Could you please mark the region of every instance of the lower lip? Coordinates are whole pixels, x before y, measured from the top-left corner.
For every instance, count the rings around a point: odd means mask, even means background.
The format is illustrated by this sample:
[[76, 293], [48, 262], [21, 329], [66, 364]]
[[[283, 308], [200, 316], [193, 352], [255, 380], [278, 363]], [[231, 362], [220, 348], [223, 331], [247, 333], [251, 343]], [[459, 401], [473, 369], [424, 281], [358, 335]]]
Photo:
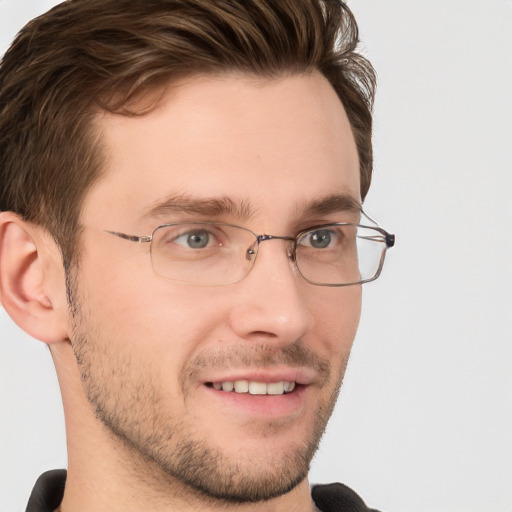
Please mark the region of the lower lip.
[[221, 407], [237, 408], [241, 412], [249, 415], [267, 418], [282, 418], [299, 415], [304, 407], [306, 391], [307, 386], [297, 385], [295, 389], [290, 393], [279, 395], [253, 395], [246, 393], [227, 392], [207, 386], [204, 387], [212, 399]]

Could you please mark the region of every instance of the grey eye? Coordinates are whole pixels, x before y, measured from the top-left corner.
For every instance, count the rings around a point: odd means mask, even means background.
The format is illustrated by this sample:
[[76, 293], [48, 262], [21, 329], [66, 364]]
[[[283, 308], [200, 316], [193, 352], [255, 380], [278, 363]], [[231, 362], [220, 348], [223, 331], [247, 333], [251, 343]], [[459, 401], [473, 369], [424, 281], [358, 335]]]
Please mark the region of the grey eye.
[[311, 247], [320, 249], [327, 248], [331, 244], [332, 236], [332, 232], [328, 230], [319, 230], [312, 232], [309, 236], [309, 244]]
[[175, 242], [179, 244], [188, 246], [189, 248], [196, 249], [200, 249], [204, 248], [208, 246], [210, 241], [210, 233], [205, 230], [194, 230], [196, 231], [186, 233], [182, 235], [175, 239]]

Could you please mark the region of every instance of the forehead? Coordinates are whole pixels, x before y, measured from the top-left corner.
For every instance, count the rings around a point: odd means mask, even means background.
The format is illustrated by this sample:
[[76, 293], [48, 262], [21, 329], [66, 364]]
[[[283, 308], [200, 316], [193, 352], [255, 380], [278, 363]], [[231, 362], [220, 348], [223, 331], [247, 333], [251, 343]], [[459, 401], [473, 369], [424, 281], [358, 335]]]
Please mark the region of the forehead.
[[317, 72], [309, 75], [294, 75], [271, 79], [256, 79], [243, 75], [227, 75], [212, 77], [195, 77], [167, 87], [157, 107], [147, 114], [137, 118], [103, 113], [98, 122], [106, 158], [105, 173], [88, 194], [83, 209], [84, 222], [95, 223], [109, 219], [109, 223], [125, 226], [140, 226], [154, 206], [170, 197], [182, 197], [203, 199], [226, 198], [255, 212], [264, 212], [277, 215], [293, 211], [307, 203], [337, 194], [350, 196], [359, 202], [359, 165], [356, 147], [344, 108], [327, 80]]

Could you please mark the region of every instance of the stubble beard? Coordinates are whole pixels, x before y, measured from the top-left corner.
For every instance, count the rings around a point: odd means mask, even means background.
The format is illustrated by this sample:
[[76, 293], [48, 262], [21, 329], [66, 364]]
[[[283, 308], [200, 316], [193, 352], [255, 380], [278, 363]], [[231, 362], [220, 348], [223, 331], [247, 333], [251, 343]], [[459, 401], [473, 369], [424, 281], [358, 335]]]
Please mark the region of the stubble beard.
[[[121, 354], [111, 349], [111, 345], [100, 337], [91, 322], [84, 318], [74, 290], [69, 289], [68, 297], [75, 327], [72, 345], [81, 375], [84, 391], [97, 417], [113, 436], [116, 441], [120, 441], [131, 461], [137, 477], [151, 482], [159, 481], [161, 488], [173, 493], [177, 490], [176, 483], [180, 483], [184, 494], [194, 495], [198, 500], [228, 503], [241, 503], [265, 501], [288, 493], [304, 480], [336, 402], [349, 354], [334, 368], [339, 378], [333, 377], [330, 362], [322, 360], [298, 343], [290, 347], [287, 354], [282, 355], [273, 364], [285, 362], [311, 365], [311, 357], [316, 358], [317, 371], [323, 372], [324, 384], [333, 388], [327, 399], [319, 402], [312, 416], [315, 420], [308, 436], [279, 453], [266, 454], [267, 458], [258, 464], [253, 460], [230, 456], [208, 441], [206, 428], [202, 432], [185, 420], [174, 417], [168, 407], [164, 407], [161, 392], [152, 382], [153, 368], [143, 368], [139, 361], [131, 361], [129, 354]], [[182, 371], [180, 377], [182, 384], [197, 370], [198, 361], [205, 361], [203, 356]], [[275, 353], [261, 346], [257, 357], [262, 366], [267, 365]], [[214, 356], [223, 359], [226, 365], [232, 361], [233, 353]], [[250, 354], [238, 355], [238, 359], [250, 359], [253, 364], [256, 351]], [[269, 423], [267, 435], [272, 435], [272, 430], [287, 426]]]

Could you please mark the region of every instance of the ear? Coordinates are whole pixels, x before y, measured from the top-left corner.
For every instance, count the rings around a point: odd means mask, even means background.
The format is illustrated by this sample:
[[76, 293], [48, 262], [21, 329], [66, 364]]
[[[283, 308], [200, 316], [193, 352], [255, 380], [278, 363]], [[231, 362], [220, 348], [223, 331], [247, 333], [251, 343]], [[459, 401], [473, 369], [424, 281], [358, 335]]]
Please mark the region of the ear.
[[18, 325], [31, 336], [49, 344], [67, 339], [67, 308], [64, 271], [59, 251], [57, 245], [47, 231], [40, 227], [26, 222], [13, 212], [0, 212], [0, 301], [7, 312]]

